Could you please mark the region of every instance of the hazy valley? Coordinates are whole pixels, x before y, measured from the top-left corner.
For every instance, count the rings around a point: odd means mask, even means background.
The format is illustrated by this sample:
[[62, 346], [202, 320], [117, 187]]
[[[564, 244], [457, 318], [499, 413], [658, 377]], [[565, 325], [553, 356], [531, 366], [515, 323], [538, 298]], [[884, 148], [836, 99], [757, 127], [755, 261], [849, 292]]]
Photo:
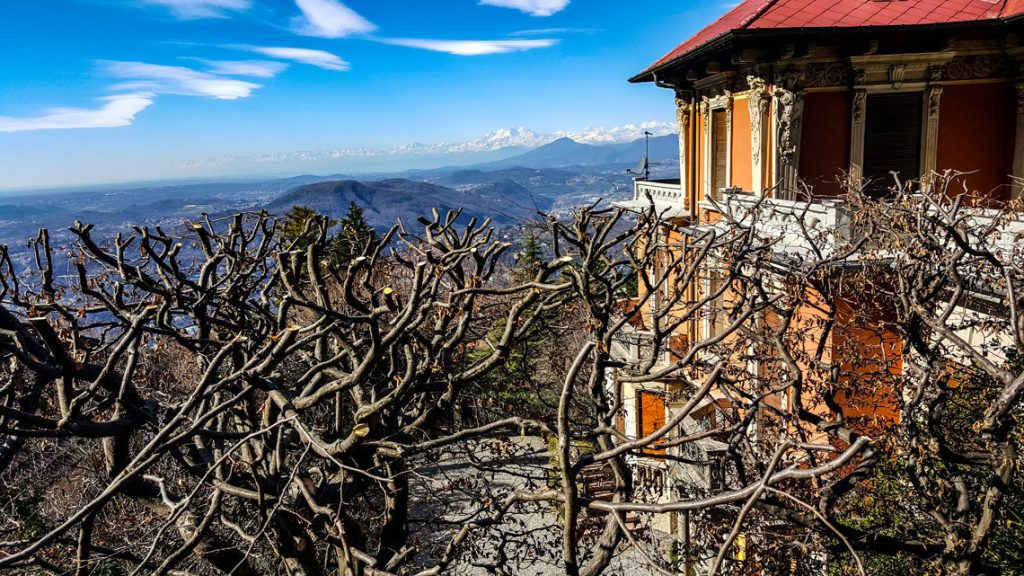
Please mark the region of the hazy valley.
[[[208, 214], [215, 217], [243, 210], [267, 209], [280, 215], [295, 205], [307, 206], [331, 217], [342, 217], [352, 200], [363, 207], [369, 224], [385, 230], [401, 218], [407, 222], [436, 208], [443, 210], [462, 208], [466, 217], [492, 217], [499, 228], [514, 228], [537, 216], [539, 211], [564, 215], [578, 205], [628, 198], [632, 193], [632, 177], [628, 172], [644, 155], [644, 140], [621, 144], [590, 145], [563, 138], [508, 159], [473, 165], [392, 173], [318, 176], [308, 175], [261, 181], [220, 181], [96, 188], [68, 191], [59, 190], [0, 196], [0, 244], [8, 244], [21, 264], [29, 262], [28, 242], [42, 228], [48, 228], [59, 246], [69, 238], [66, 229], [77, 220], [97, 226], [98, 237], [110, 238], [134, 225], [177, 229]], [[678, 145], [675, 136], [650, 138], [651, 174], [674, 178]]]

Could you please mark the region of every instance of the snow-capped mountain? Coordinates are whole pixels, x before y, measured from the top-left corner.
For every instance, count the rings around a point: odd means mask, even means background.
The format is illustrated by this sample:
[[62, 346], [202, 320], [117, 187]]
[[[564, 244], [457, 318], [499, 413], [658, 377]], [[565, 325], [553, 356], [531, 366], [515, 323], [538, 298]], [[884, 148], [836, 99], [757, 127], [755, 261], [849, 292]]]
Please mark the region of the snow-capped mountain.
[[188, 166], [194, 168], [206, 165], [225, 165], [254, 162], [262, 164], [275, 163], [301, 163], [314, 161], [411, 156], [439, 156], [453, 154], [473, 154], [493, 152], [504, 150], [527, 151], [567, 138], [579, 143], [596, 145], [625, 143], [635, 141], [643, 137], [645, 131], [657, 137], [675, 133], [676, 127], [673, 123], [651, 121], [608, 128], [596, 127], [575, 131], [559, 131], [548, 133], [539, 133], [523, 127], [499, 129], [479, 138], [460, 142], [427, 144], [413, 143], [384, 148], [353, 147], [314, 151], [301, 151], [267, 154], [251, 157], [238, 156], [189, 161]]
[[631, 142], [643, 137], [645, 130], [655, 136], [660, 136], [674, 133], [676, 129], [674, 124], [666, 122], [646, 122], [639, 124], [628, 124], [623, 126], [610, 128], [589, 128], [579, 131], [558, 131], [550, 133], [538, 133], [522, 127], [499, 129], [481, 138], [460, 143], [426, 146], [430, 151], [454, 153], [465, 152], [482, 152], [493, 151], [511, 147], [530, 149], [545, 145], [560, 139], [568, 138], [582, 144], [611, 144]]

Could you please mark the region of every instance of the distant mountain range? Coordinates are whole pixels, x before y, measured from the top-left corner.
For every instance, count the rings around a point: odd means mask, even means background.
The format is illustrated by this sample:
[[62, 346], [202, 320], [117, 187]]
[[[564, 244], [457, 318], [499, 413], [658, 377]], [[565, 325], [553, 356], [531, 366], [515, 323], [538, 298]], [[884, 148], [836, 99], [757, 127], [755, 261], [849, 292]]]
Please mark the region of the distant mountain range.
[[654, 136], [674, 135], [676, 129], [674, 124], [663, 122], [646, 122], [641, 124], [632, 124], [611, 128], [591, 128], [580, 131], [559, 131], [548, 133], [540, 133], [524, 128], [503, 128], [476, 139], [461, 142], [428, 144], [414, 143], [382, 148], [355, 147], [265, 154], [252, 157], [243, 156], [194, 160], [187, 163], [191, 168], [211, 164], [241, 164], [255, 162], [262, 164], [285, 164], [299, 162], [313, 165], [331, 161], [360, 160], [364, 162], [379, 161], [396, 157], [441, 157], [450, 156], [457, 161], [478, 162], [501, 159], [567, 139], [580, 144], [591, 145], [627, 144], [635, 141], [648, 131]]
[[[579, 143], [567, 138], [562, 138], [511, 158], [457, 170], [441, 169], [423, 172], [403, 178], [390, 178], [377, 181], [344, 179], [307, 184], [291, 190], [267, 206], [272, 212], [282, 213], [294, 206], [305, 206], [334, 218], [343, 217], [352, 201], [362, 206], [371, 225], [380, 228], [390, 227], [399, 217], [406, 218], [429, 213], [430, 208], [445, 210], [461, 208], [467, 217], [491, 217], [498, 226], [513, 225], [535, 217], [538, 211], [585, 202], [603, 186], [610, 196], [620, 197], [620, 187], [630, 181], [622, 166], [635, 166], [645, 153], [645, 141], [639, 140], [623, 144], [595, 145]], [[652, 137], [648, 143], [652, 162], [659, 163], [677, 162], [679, 141], [675, 135]], [[599, 172], [589, 167], [603, 167]]]
[[[569, 138], [561, 138], [555, 141], [511, 158], [479, 165], [478, 168], [496, 168], [518, 166], [537, 168], [552, 168], [572, 166], [613, 165], [618, 164], [637, 165], [645, 152], [645, 141], [642, 139], [620, 144], [591, 145], [577, 142]], [[649, 141], [650, 157], [652, 161], [674, 160], [678, 158], [678, 136], [674, 135], [651, 137]]]
[[433, 184], [402, 179], [387, 179], [367, 182], [351, 180], [321, 182], [297, 187], [266, 206], [274, 213], [284, 213], [294, 206], [304, 206], [335, 219], [343, 218], [353, 201], [361, 206], [369, 223], [379, 229], [391, 227], [400, 217], [413, 226], [416, 216], [429, 216], [431, 207], [443, 212], [461, 209], [466, 218], [475, 217], [482, 220], [490, 216], [497, 226], [515, 225], [533, 217], [536, 212], [529, 207], [529, 191], [510, 180], [487, 183], [461, 191]]
[[[538, 216], [539, 211], [563, 215], [578, 206], [599, 200], [612, 201], [631, 197], [632, 178], [625, 169], [635, 167], [643, 156], [644, 140], [612, 144], [589, 144], [563, 137], [505, 159], [475, 165], [359, 175], [305, 175], [271, 180], [190, 182], [173, 184], [85, 188], [72, 191], [43, 191], [0, 197], [0, 244], [8, 244], [23, 265], [31, 260], [25, 242], [43, 226], [50, 229], [58, 246], [71, 240], [66, 230], [76, 219], [95, 225], [98, 238], [128, 231], [132, 225], [159, 226], [169, 232], [180, 231], [206, 214], [220, 216], [243, 210], [268, 209], [280, 215], [299, 204], [337, 218], [344, 214], [353, 200], [363, 207], [371, 224], [382, 229], [392, 226], [399, 217], [412, 226], [418, 216], [428, 215], [433, 207], [442, 210], [462, 208], [466, 217], [491, 217], [498, 227], [513, 227]], [[678, 172], [678, 147], [675, 135], [652, 137], [649, 143], [653, 177], [675, 177]], [[510, 138], [527, 137], [509, 133]]]

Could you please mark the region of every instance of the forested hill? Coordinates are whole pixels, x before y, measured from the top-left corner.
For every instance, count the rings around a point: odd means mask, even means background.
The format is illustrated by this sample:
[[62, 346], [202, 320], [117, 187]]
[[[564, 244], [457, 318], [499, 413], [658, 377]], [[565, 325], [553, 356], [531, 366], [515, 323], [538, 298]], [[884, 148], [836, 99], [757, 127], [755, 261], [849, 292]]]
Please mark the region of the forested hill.
[[502, 226], [519, 224], [536, 216], [536, 209], [529, 191], [511, 180], [502, 180], [459, 190], [433, 184], [402, 179], [388, 179], [368, 182], [352, 180], [327, 181], [297, 187], [269, 204], [267, 208], [273, 212], [282, 213], [294, 206], [304, 206], [334, 218], [342, 218], [352, 201], [363, 208], [367, 221], [376, 228], [388, 228], [399, 218], [409, 222], [435, 208], [443, 211], [462, 208], [465, 217], [492, 218], [496, 225]]

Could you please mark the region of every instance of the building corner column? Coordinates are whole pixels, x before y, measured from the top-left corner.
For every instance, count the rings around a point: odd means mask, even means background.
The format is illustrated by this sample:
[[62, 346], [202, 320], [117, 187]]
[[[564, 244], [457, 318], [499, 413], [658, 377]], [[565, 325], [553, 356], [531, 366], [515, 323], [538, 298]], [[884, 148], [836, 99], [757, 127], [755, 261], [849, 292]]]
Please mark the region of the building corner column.
[[690, 168], [688, 164], [690, 123], [692, 101], [685, 94], [677, 92], [675, 101], [676, 105], [676, 121], [678, 133], [679, 149], [679, 167], [680, 189], [685, 207], [691, 209], [689, 205], [688, 172]]

